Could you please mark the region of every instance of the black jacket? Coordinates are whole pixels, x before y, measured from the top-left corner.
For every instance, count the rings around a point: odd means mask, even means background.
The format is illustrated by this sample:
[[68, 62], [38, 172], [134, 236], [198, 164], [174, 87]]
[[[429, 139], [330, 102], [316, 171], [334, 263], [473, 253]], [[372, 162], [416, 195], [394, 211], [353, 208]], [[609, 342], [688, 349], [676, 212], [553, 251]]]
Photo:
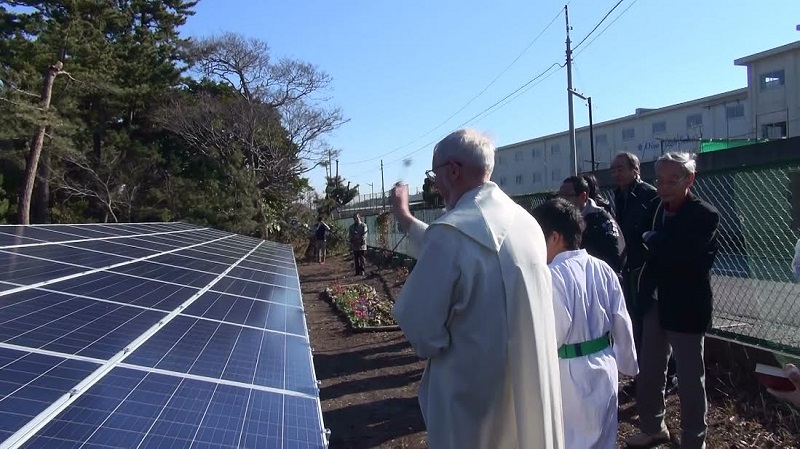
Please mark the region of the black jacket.
[[626, 249], [625, 259], [626, 263], [626, 268], [633, 269], [641, 267], [644, 262], [644, 249], [641, 237], [642, 233], [650, 229], [655, 211], [660, 202], [655, 187], [642, 181], [636, 181], [627, 188], [629, 193], [626, 197], [618, 187], [615, 191], [615, 217], [625, 239]]
[[616, 273], [620, 273], [624, 265], [625, 241], [617, 223], [606, 210], [590, 202], [582, 212], [586, 224], [582, 237], [581, 248], [586, 249], [587, 253], [607, 263]]
[[658, 206], [651, 229], [656, 232], [646, 240], [646, 262], [639, 279], [639, 297], [643, 315], [653, 306], [656, 289], [659, 318], [662, 328], [669, 331], [692, 333], [703, 333], [710, 329], [711, 325], [713, 297], [710, 280], [710, 272], [718, 250], [718, 236], [719, 214], [714, 206], [690, 194], [675, 215], [663, 222], [664, 211], [662, 206]]

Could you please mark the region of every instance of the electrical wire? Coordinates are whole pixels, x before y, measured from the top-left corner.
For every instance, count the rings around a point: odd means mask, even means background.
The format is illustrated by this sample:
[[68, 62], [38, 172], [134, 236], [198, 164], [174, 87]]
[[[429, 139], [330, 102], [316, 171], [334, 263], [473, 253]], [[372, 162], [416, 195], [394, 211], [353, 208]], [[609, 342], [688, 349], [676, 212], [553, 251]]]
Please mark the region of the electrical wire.
[[600, 26], [609, 16], [624, 0], [619, 0], [605, 15], [591, 31], [572, 49], [573, 51], [578, 49]]
[[563, 7], [545, 27], [509, 65], [504, 69], [486, 86], [459, 109], [433, 128], [410, 142], [380, 155], [359, 161], [353, 162], [343, 162], [342, 165], [357, 165], [378, 160], [388, 155], [393, 154], [412, 145], [443, 126], [464, 110], [487, 91], [492, 86], [512, 67], [525, 55], [563, 13]]

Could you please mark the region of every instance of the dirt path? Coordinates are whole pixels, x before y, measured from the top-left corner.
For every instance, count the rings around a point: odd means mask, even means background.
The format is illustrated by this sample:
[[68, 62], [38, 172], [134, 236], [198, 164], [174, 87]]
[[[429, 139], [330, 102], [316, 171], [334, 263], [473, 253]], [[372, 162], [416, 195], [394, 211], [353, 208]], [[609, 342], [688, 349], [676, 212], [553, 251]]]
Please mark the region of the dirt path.
[[[335, 282], [346, 284], [361, 282], [372, 285], [379, 292], [393, 298], [398, 294], [403, 280], [395, 271], [370, 269], [368, 277], [354, 276], [351, 261], [342, 257], [330, 257], [326, 264], [306, 263], [299, 264], [303, 296], [317, 377], [321, 382], [321, 398], [325, 426], [331, 430], [331, 449], [348, 448], [425, 448], [425, 430], [416, 396], [424, 365], [414, 354], [401, 332], [355, 333], [349, 331], [343, 320], [333, 312], [331, 305], [319, 298], [319, 293]], [[726, 366], [715, 361], [724, 359], [728, 355], [708, 356], [707, 388], [709, 399], [709, 448], [800, 448], [800, 414], [762, 395], [753, 379], [735, 375]], [[634, 399], [620, 395], [619, 447], [623, 447], [624, 439], [637, 431], [638, 418]], [[677, 395], [668, 396], [667, 424], [672, 429], [679, 429], [679, 403]], [[720, 354], [719, 344], [707, 343], [707, 353]], [[675, 444], [665, 444], [661, 448], [679, 447]], [[737, 388], [732, 385], [745, 385], [751, 388]]]
[[325, 426], [331, 430], [331, 448], [425, 448], [425, 431], [416, 396], [418, 384], [425, 364], [417, 358], [401, 332], [353, 333], [349, 331], [342, 318], [333, 313], [331, 306], [319, 298], [320, 292], [336, 281], [347, 283], [363, 282], [372, 285], [380, 292], [397, 292], [397, 288], [385, 285], [382, 277], [373, 275], [367, 278], [352, 276], [351, 262], [335, 256], [323, 264], [302, 264], [300, 268], [302, 288], [317, 377], [321, 382], [321, 397]]

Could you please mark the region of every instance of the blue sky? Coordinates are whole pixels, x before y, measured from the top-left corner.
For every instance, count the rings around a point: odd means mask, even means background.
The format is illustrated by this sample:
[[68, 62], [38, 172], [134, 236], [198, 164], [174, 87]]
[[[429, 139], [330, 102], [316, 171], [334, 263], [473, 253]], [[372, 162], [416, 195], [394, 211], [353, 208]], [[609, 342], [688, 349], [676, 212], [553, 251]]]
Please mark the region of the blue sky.
[[[398, 2], [375, 0], [323, 1], [201, 0], [183, 32], [191, 36], [206, 36], [228, 31], [268, 41], [274, 57], [291, 57], [315, 64], [333, 78], [330, 104], [341, 107], [349, 122], [325, 139], [341, 152], [339, 173], [360, 186], [361, 193], [380, 192], [380, 159], [384, 159], [386, 187], [401, 178], [418, 189], [430, 164], [433, 143], [464, 123], [490, 134], [498, 146], [568, 129], [565, 70], [544, 72], [555, 63], [565, 63], [565, 27], [563, 13], [545, 31], [545, 27], [563, 10], [564, 0], [521, 1], [413, 0]], [[800, 3], [796, 0], [623, 0], [598, 30], [574, 51], [574, 88], [592, 97], [595, 123], [630, 114], [638, 107], [659, 107], [746, 86], [746, 68], [733, 65], [733, 59], [799, 40]], [[569, 10], [573, 46], [579, 43], [619, 0], [571, 0]], [[588, 117], [583, 101], [575, 100], [576, 127], [588, 124]], [[481, 113], [541, 73], [547, 73], [495, 109]], [[314, 187], [323, 186], [323, 170], [309, 172]]]

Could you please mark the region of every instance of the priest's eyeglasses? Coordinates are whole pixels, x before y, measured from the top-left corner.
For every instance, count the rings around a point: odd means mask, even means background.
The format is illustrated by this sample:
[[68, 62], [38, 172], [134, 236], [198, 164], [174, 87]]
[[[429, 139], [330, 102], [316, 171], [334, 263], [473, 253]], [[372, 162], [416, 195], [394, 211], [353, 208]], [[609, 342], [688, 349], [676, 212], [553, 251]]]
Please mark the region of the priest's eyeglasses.
[[448, 161], [433, 167], [433, 168], [425, 171], [425, 173], [426, 177], [432, 181], [435, 181], [436, 177], [435, 172], [435, 170], [448, 165], [448, 164], [452, 163], [460, 167], [461, 165], [462, 164], [456, 161], [448, 160]]

